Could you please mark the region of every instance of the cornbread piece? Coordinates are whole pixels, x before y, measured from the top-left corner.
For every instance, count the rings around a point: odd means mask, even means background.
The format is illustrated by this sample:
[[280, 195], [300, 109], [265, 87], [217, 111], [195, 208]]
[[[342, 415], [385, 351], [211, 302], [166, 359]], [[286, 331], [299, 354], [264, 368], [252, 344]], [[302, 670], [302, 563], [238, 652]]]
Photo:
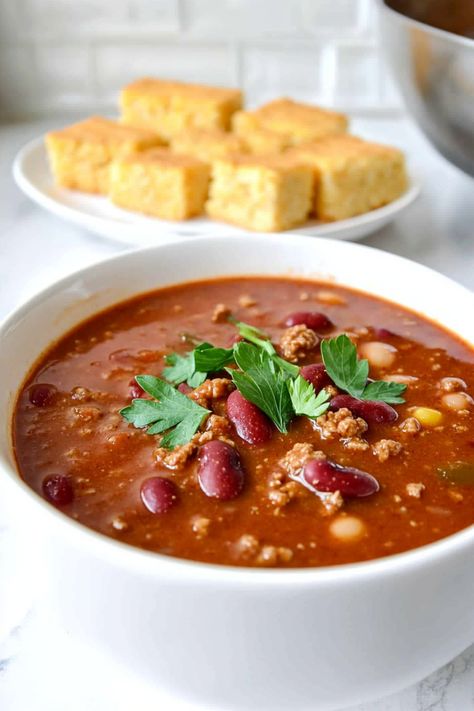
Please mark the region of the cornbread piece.
[[257, 231], [280, 231], [304, 222], [310, 210], [313, 178], [311, 169], [283, 156], [235, 156], [229, 159], [217, 161], [213, 164], [210, 197], [206, 205], [207, 212], [211, 218], [233, 223]]
[[192, 127], [209, 129], [218, 128], [228, 130], [232, 114], [242, 107], [242, 95], [240, 90], [191, 84], [147, 78], [143, 78], [132, 83], [122, 90], [120, 100], [123, 123], [150, 129], [157, 132], [166, 141]]
[[245, 146], [246, 152], [256, 155], [277, 154], [281, 153], [291, 145], [290, 136], [285, 134], [278, 133], [268, 129], [256, 127], [250, 127], [240, 134], [236, 134]]
[[393, 201], [405, 191], [408, 184], [403, 153], [395, 148], [365, 141], [352, 135], [341, 135], [326, 138], [308, 145], [296, 147], [290, 151], [292, 156], [312, 167], [315, 175], [314, 212], [319, 219], [328, 220], [340, 220], [364, 213]]
[[114, 121], [100, 117], [92, 117], [63, 129], [50, 132], [46, 137], [46, 144], [53, 173], [57, 185], [92, 193], [108, 193], [110, 164], [113, 159], [131, 152], [135, 152], [162, 144], [161, 140], [154, 132], [124, 126]]
[[148, 151], [127, 156], [114, 162], [111, 169], [110, 198], [113, 203], [121, 207], [170, 220], [183, 220], [202, 213], [207, 194], [210, 169], [207, 165], [191, 157], [176, 155], [165, 149], [152, 149]]
[[326, 136], [346, 132], [348, 123], [347, 117], [343, 114], [306, 104], [296, 102], [286, 98], [281, 98], [266, 104], [251, 112], [241, 111], [235, 114], [233, 118], [233, 130], [237, 135], [244, 136], [251, 133], [257, 129], [264, 129], [284, 136], [289, 144], [296, 144], [315, 140]]
[[193, 156], [205, 162], [211, 163], [213, 160], [230, 156], [237, 153], [245, 153], [246, 149], [242, 140], [234, 134], [218, 129], [206, 130], [208, 129], [190, 129], [171, 139], [171, 148], [173, 152], [186, 155]]

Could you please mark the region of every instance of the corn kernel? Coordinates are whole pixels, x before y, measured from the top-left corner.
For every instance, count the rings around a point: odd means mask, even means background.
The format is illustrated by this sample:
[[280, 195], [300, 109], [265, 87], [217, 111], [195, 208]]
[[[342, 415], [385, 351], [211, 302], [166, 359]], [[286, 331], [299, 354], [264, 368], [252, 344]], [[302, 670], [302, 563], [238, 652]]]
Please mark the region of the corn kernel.
[[441, 424], [443, 417], [442, 413], [437, 410], [431, 408], [423, 407], [416, 407], [411, 413], [423, 426], [428, 427], [435, 427]]

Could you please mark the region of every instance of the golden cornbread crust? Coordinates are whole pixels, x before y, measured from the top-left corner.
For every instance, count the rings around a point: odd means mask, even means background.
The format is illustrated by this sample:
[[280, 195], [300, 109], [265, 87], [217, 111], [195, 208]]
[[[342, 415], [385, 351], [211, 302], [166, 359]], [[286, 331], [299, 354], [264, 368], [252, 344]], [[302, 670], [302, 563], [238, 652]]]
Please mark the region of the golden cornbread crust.
[[246, 147], [244, 143], [237, 135], [218, 129], [198, 129], [194, 128], [172, 138], [170, 145], [174, 153], [192, 156], [209, 163], [217, 159], [227, 157], [233, 154], [246, 152]]
[[238, 111], [233, 118], [233, 129], [238, 135], [243, 136], [258, 129], [265, 129], [285, 136], [289, 144], [297, 144], [318, 139], [326, 136], [346, 132], [348, 125], [348, 119], [344, 114], [298, 102], [284, 97], [265, 104], [254, 111]]
[[114, 121], [102, 117], [94, 116], [76, 124], [48, 133], [45, 139], [52, 171], [57, 185], [86, 192], [106, 194], [108, 192], [110, 164], [113, 159], [121, 155], [146, 149], [163, 143], [154, 132], [124, 126]]
[[228, 222], [256, 231], [278, 231], [288, 229], [305, 221], [311, 208], [311, 202], [313, 178], [311, 169], [283, 156], [235, 156], [230, 159], [217, 161], [213, 164], [210, 197], [206, 204], [206, 211], [211, 218]]
[[157, 131], [165, 140], [170, 141], [172, 137], [184, 132], [190, 128], [219, 129], [227, 130], [230, 126], [231, 117], [242, 105], [242, 94], [240, 90], [146, 78], [131, 83], [122, 90], [120, 100], [123, 123]]
[[408, 186], [404, 155], [399, 149], [371, 142], [349, 135], [341, 135], [326, 138], [306, 145], [293, 148], [288, 154], [296, 160], [300, 160], [313, 169], [315, 181], [313, 208], [317, 218], [325, 220], [339, 220], [362, 214], [391, 202], [401, 196]]
[[210, 169], [206, 164], [192, 157], [173, 154], [167, 149], [153, 149], [134, 155], [128, 155], [118, 159], [112, 163], [109, 196], [112, 202], [120, 207], [169, 220], [184, 220], [202, 213], [207, 194]]

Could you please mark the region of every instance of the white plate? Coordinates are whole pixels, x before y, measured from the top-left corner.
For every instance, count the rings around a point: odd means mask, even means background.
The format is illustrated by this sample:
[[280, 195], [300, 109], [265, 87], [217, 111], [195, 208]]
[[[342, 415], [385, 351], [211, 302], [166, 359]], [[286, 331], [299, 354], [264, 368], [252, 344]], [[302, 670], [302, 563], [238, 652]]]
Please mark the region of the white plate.
[[[149, 217], [117, 208], [104, 197], [56, 187], [52, 179], [43, 138], [37, 138], [25, 145], [16, 156], [13, 167], [14, 177], [20, 189], [35, 202], [59, 217], [86, 228], [104, 237], [130, 245], [150, 245], [169, 240], [171, 235], [204, 235], [222, 234], [224, 224], [201, 217], [186, 221], [174, 222]], [[420, 190], [419, 184], [412, 179], [410, 187], [399, 199], [385, 206], [354, 218], [328, 223], [312, 221], [288, 232], [346, 240], [356, 240], [372, 233], [391, 221], [418, 197]], [[226, 233], [248, 235], [248, 231], [225, 224]]]

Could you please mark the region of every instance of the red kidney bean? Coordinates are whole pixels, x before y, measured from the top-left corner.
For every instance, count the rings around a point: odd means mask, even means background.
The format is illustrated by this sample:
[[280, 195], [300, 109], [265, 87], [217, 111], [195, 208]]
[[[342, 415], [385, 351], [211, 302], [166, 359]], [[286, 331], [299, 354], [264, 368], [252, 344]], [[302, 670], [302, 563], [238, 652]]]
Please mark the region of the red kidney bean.
[[285, 322], [285, 326], [288, 327], [303, 324], [316, 332], [325, 331], [331, 329], [334, 325], [330, 319], [324, 314], [320, 312], [294, 312], [288, 316]]
[[354, 498], [358, 498], [368, 496], [377, 492], [380, 488], [377, 480], [371, 475], [365, 472], [352, 467], [345, 467], [327, 459], [325, 460], [311, 460], [306, 464], [303, 474], [305, 481], [320, 492], [332, 492], [339, 491], [343, 497]]
[[129, 391], [130, 397], [131, 399], [135, 399], [142, 398], [145, 394], [145, 392], [141, 387], [136, 381], [134, 378], [129, 382]]
[[43, 480], [42, 487], [43, 493], [46, 499], [51, 503], [57, 506], [64, 506], [71, 503], [74, 498], [74, 491], [70, 480], [67, 476], [58, 474], [48, 476]]
[[142, 483], [140, 491], [141, 498], [144, 505], [151, 513], [158, 514], [166, 513], [178, 502], [178, 491], [174, 482], [166, 478], [157, 476], [148, 478]]
[[238, 435], [245, 441], [251, 444], [259, 444], [267, 441], [272, 436], [273, 430], [272, 424], [265, 414], [255, 405], [249, 401], [245, 399], [239, 391], [236, 390], [231, 393], [227, 399], [226, 407], [228, 417], [235, 427]]
[[337, 410], [341, 408], [347, 408], [357, 417], [361, 417], [369, 423], [388, 423], [396, 421], [398, 417], [397, 411], [388, 404], [380, 401], [361, 400], [345, 394], [340, 394], [332, 398], [330, 402], [330, 410]]
[[382, 327], [380, 328], [375, 328], [373, 329], [373, 333], [376, 339], [383, 340], [392, 338], [397, 337], [397, 334], [390, 330]]
[[319, 363], [317, 364], [312, 364], [306, 365], [300, 368], [300, 374], [304, 379], [312, 384], [317, 394], [324, 386], [331, 384], [331, 381], [326, 371], [323, 363]]
[[186, 395], [187, 394], [189, 393], [194, 389], [187, 384], [188, 383], [183, 382], [178, 385], [178, 391]]
[[230, 500], [236, 498], [242, 491], [245, 477], [240, 458], [238, 452], [230, 445], [219, 440], [213, 440], [200, 447], [199, 460], [198, 479], [202, 490], [207, 496], [216, 498], [220, 500]]
[[37, 407], [44, 407], [53, 404], [57, 394], [57, 390], [55, 386], [48, 384], [35, 384], [30, 387], [28, 391], [28, 396], [31, 403], [32, 404]]

